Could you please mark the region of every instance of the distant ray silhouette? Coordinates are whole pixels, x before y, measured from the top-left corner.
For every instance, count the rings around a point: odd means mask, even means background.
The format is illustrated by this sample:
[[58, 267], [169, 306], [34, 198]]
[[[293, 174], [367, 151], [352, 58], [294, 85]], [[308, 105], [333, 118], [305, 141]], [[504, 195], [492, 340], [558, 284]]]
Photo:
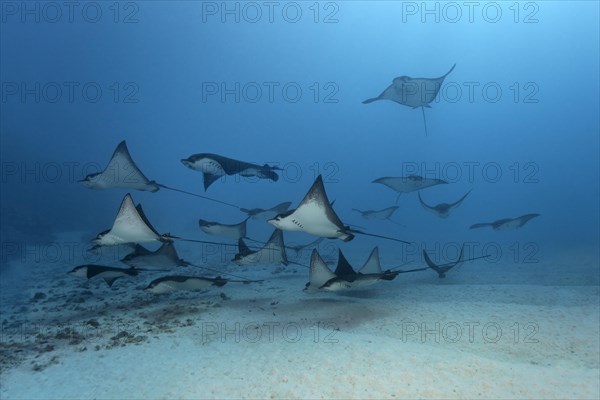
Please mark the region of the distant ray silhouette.
[[447, 218], [450, 214], [450, 212], [460, 206], [467, 196], [469, 195], [470, 191], [469, 191], [459, 199], [455, 202], [450, 204], [446, 203], [441, 203], [434, 206], [431, 206], [425, 203], [422, 198], [420, 192], [418, 194], [419, 201], [423, 208], [427, 211], [441, 218]]
[[202, 231], [209, 235], [227, 238], [237, 240], [246, 237], [247, 227], [247, 223], [248, 217], [241, 222], [236, 224], [225, 224], [217, 222], [199, 219], [199, 226]]
[[536, 217], [540, 216], [540, 214], [533, 213], [524, 215], [514, 218], [506, 218], [498, 220], [493, 222], [487, 223], [480, 223], [472, 225], [470, 228], [471, 229], [486, 227], [490, 227], [495, 230], [511, 230], [518, 229], [522, 227], [532, 219]]
[[431, 108], [430, 104], [436, 98], [446, 76], [452, 72], [456, 65], [455, 63], [450, 70], [445, 74], [437, 78], [412, 78], [408, 76], [401, 76], [394, 79], [392, 83], [377, 97], [364, 100], [362, 104], [368, 104], [380, 100], [389, 100], [413, 108], [421, 107], [426, 136], [428, 134], [424, 108]]
[[379, 210], [365, 210], [365, 211], [357, 209], [351, 209], [359, 213], [360, 213], [363, 218], [368, 219], [376, 219], [387, 220], [400, 226], [405, 226], [394, 220], [390, 218], [399, 207], [397, 206], [392, 206]]
[[441, 179], [431, 178], [427, 178], [417, 175], [411, 174], [411, 175], [400, 177], [384, 177], [373, 180], [372, 183], [377, 183], [382, 184], [399, 193], [398, 194], [397, 202], [402, 193], [407, 193], [423, 189], [440, 184], [445, 184], [449, 183]]

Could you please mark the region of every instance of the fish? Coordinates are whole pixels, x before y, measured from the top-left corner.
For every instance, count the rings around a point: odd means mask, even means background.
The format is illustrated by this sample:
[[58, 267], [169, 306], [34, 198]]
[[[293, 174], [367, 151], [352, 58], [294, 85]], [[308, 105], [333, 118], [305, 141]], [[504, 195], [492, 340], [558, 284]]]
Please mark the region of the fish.
[[160, 248], [155, 251], [151, 251], [140, 245], [135, 245], [134, 250], [132, 253], [126, 255], [121, 261], [133, 268], [143, 268], [154, 267], [162, 269], [174, 268], [180, 266], [187, 266], [190, 264], [178, 256], [174, 243], [170, 242], [167, 242], [162, 244]]
[[297, 208], [278, 215], [274, 218], [267, 221], [277, 228], [286, 231], [291, 231], [304, 232], [314, 236], [332, 239], [339, 239], [345, 242], [349, 242], [358, 234], [390, 240], [398, 242], [410, 244], [410, 242], [377, 234], [368, 233], [360, 230], [354, 229], [347, 225], [344, 225], [333, 209], [332, 204], [329, 200], [326, 193], [321, 175], [319, 175]]
[[437, 78], [412, 78], [408, 76], [402, 76], [394, 78], [391, 84], [377, 97], [366, 99], [361, 103], [368, 104], [380, 100], [388, 100], [413, 108], [421, 108], [426, 135], [428, 135], [424, 108], [431, 108], [430, 103], [434, 101], [438, 94], [445, 79], [454, 69], [456, 65], [455, 63], [447, 73]]
[[122, 201], [118, 212], [112, 227], [98, 234], [96, 238], [91, 242], [99, 246], [108, 246], [131, 243], [133, 244], [149, 242], [170, 242], [175, 238], [169, 235], [162, 235], [157, 232], [147, 219], [141, 205], [135, 206], [131, 196], [128, 192]]
[[444, 180], [435, 178], [427, 178], [417, 175], [411, 174], [411, 175], [400, 177], [384, 177], [373, 180], [372, 183], [377, 183], [382, 184], [399, 193], [399, 195], [403, 193], [407, 193], [420, 190], [437, 185], [443, 184], [447, 184], [448, 182]]
[[222, 287], [229, 281], [219, 276], [215, 278], [211, 278], [192, 276], [166, 276], [154, 280], [143, 290], [155, 294], [161, 294], [179, 291], [187, 291], [204, 290], [213, 287]]
[[149, 179], [144, 175], [132, 158], [124, 139], [118, 145], [105, 169], [101, 172], [89, 174], [78, 182], [91, 189], [127, 189], [156, 192], [161, 188], [193, 196], [225, 205], [239, 209], [240, 207], [231, 203], [168, 186]]
[[288, 265], [288, 262], [282, 230], [275, 229], [266, 244], [260, 249], [256, 251], [253, 251], [249, 249], [242, 238], [239, 239], [239, 248], [238, 252], [234, 257], [233, 262], [239, 265], [254, 265], [279, 264]]
[[461, 205], [464, 200], [469, 194], [472, 191], [469, 191], [458, 200], [455, 202], [450, 204], [446, 203], [441, 203], [434, 206], [427, 205], [422, 199], [420, 192], [418, 194], [419, 201], [423, 208], [427, 211], [441, 218], [447, 218], [454, 209]]
[[432, 261], [424, 249], [423, 252], [423, 257], [425, 261], [429, 268], [433, 269], [434, 271], [438, 273], [439, 278], [445, 278], [448, 272], [453, 269], [457, 269], [464, 264], [464, 246], [463, 244], [458, 259], [454, 262], [442, 265], [437, 265]]
[[470, 229], [473, 229], [485, 227], [490, 227], [495, 230], [501, 231], [508, 230], [513, 230], [521, 228], [531, 220], [537, 217], [541, 214], [531, 213], [533, 214], [526, 214], [519, 217], [513, 218], [506, 218], [498, 220], [493, 222], [487, 223], [478, 223], [470, 226]]
[[304, 291], [309, 293], [319, 291], [345, 291], [370, 286], [380, 281], [390, 281], [394, 279], [401, 273], [421, 271], [428, 268], [421, 268], [409, 270], [389, 270], [383, 271], [380, 264], [379, 253], [378, 247], [374, 247], [365, 263], [357, 273], [352, 266], [348, 263], [340, 249], [338, 252], [338, 261], [336, 269], [333, 273], [327, 266], [315, 249], [311, 255], [311, 259], [309, 275], [309, 281], [306, 285]]
[[78, 182], [91, 189], [100, 189], [121, 188], [155, 192], [159, 190], [159, 186], [155, 182], [148, 179], [141, 171], [137, 165], [133, 160], [127, 147], [125, 139], [119, 143], [107, 165], [103, 171], [89, 174]]
[[345, 226], [341, 221], [335, 212], [327, 196], [321, 175], [319, 175], [297, 208], [278, 215], [267, 221], [278, 229], [289, 231], [295, 231], [304, 232], [315, 236], [327, 238], [338, 238], [344, 241], [351, 241], [354, 237], [349, 226]]
[[249, 217], [239, 223], [235, 224], [224, 224], [217, 222], [200, 219], [199, 224], [200, 229], [207, 234], [214, 236], [222, 237], [237, 240], [246, 237], [247, 229], [247, 222]]
[[267, 179], [276, 181], [280, 178], [276, 171], [281, 170], [281, 168], [266, 164], [262, 165], [241, 161], [210, 153], [200, 153], [194, 154], [185, 159], [181, 160], [182, 164], [189, 168], [203, 173], [205, 191], [217, 180], [222, 177], [228, 175], [234, 175], [238, 174], [245, 177], [256, 177], [260, 179]]
[[376, 219], [387, 220], [401, 226], [405, 226], [394, 220], [390, 218], [399, 207], [397, 206], [392, 206], [379, 210], [368, 210], [364, 211], [357, 209], [351, 209], [359, 213], [360, 213], [363, 218], [368, 219]]

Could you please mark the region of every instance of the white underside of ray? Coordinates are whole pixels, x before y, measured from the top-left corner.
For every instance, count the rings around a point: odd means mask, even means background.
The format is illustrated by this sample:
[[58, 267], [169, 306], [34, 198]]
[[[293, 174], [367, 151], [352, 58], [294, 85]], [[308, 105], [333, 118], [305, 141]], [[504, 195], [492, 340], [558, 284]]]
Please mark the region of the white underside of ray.
[[311, 263], [309, 275], [309, 286], [305, 290], [310, 292], [314, 292], [319, 290], [326, 282], [336, 277], [336, 276], [327, 266], [319, 255], [314, 251], [311, 259]]
[[150, 228], [145, 223], [137, 211], [129, 194], [125, 199], [110, 231], [103, 236], [98, 244], [105, 245], [115, 245], [129, 243], [139, 243], [160, 241], [160, 237]]
[[201, 158], [201, 159], [194, 161], [190, 166], [195, 170], [205, 173], [221, 177], [227, 174], [221, 165], [215, 161], [209, 158]]
[[374, 248], [369, 257], [363, 266], [358, 272], [362, 274], [379, 274], [382, 272], [380, 264], [379, 253], [378, 248]]
[[117, 188], [125, 188], [139, 190], [146, 190], [153, 191], [157, 190], [156, 185], [149, 184], [149, 181], [132, 161], [130, 156], [124, 150], [115, 153], [107, 166], [103, 172], [93, 178], [94, 188], [100, 189]]
[[330, 238], [340, 238], [348, 236], [339, 230], [342, 229], [327, 218], [326, 209], [326, 205], [315, 201], [309, 201], [298, 208], [290, 215], [284, 219], [287, 223], [281, 228], [287, 230], [305, 232], [315, 236]]

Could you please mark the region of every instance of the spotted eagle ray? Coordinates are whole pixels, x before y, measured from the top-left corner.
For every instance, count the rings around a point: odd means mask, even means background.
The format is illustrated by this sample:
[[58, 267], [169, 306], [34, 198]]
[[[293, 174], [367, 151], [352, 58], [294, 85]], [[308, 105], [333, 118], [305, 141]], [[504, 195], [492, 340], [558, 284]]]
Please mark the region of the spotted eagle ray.
[[421, 268], [409, 270], [389, 270], [383, 271], [380, 264], [379, 252], [378, 247], [374, 247], [367, 260], [357, 273], [350, 264], [339, 249], [338, 260], [336, 270], [332, 272], [315, 249], [311, 256], [311, 260], [309, 276], [309, 281], [306, 285], [304, 291], [309, 292], [313, 292], [321, 290], [330, 291], [338, 291], [349, 290], [361, 287], [369, 286], [383, 280], [393, 280], [401, 273], [421, 271], [428, 268]]
[[199, 219], [199, 226], [202, 231], [209, 235], [227, 238], [237, 240], [246, 237], [247, 225], [247, 219], [246, 219], [239, 223], [235, 224], [223, 224], [218, 222], [210, 221]]
[[447, 218], [450, 214], [450, 212], [462, 204], [463, 200], [468, 196], [471, 191], [469, 191], [458, 200], [455, 202], [450, 204], [446, 203], [441, 203], [434, 206], [427, 205], [422, 199], [420, 192], [418, 194], [418, 198], [420, 203], [425, 210], [443, 219]]
[[398, 192], [398, 200], [401, 194], [421, 190], [433, 186], [441, 184], [447, 184], [448, 182], [441, 179], [431, 178], [427, 178], [417, 175], [411, 174], [411, 175], [400, 177], [384, 177], [373, 180], [372, 183], [377, 183], [382, 184], [397, 192]]
[[260, 165], [233, 159], [210, 153], [194, 154], [187, 158], [180, 160], [184, 165], [193, 170], [199, 171], [203, 173], [205, 192], [209, 186], [221, 177], [228, 175], [234, 175], [238, 174], [245, 177], [256, 177], [260, 179], [269, 179], [276, 182], [280, 176], [274, 171], [281, 170], [281, 168], [270, 166], [268, 164]]
[[111, 229], [99, 233], [96, 238], [91, 242], [99, 246], [109, 246], [129, 243], [133, 244], [149, 242], [159, 242], [163, 243], [172, 241], [174, 237], [167, 235], [162, 235], [157, 232], [147, 219], [140, 204], [136, 207], [133, 202], [131, 195], [127, 193], [123, 200]]
[[413, 78], [406, 76], [401, 76], [393, 79], [392, 84], [387, 87], [379, 96], [365, 100], [361, 103], [368, 104], [378, 100], [389, 100], [413, 108], [421, 107], [426, 136], [428, 134], [424, 108], [431, 108], [430, 104], [436, 98], [446, 76], [452, 72], [456, 65], [455, 63], [450, 70], [442, 76], [437, 78]]
[[161, 294], [179, 291], [190, 291], [207, 289], [213, 286], [220, 287], [224, 286], [229, 281], [220, 277], [211, 278], [192, 276], [166, 276], [154, 280], [143, 290], [155, 294]]
[[268, 220], [275, 217], [277, 215], [283, 213], [288, 210], [292, 202], [283, 202], [269, 209], [256, 208], [250, 209], [242, 208], [239, 210], [245, 213], [251, 218], [254, 219]]
[[490, 227], [495, 230], [509, 230], [518, 229], [522, 227], [529, 221], [534, 218], [539, 216], [540, 214], [533, 213], [524, 215], [514, 218], [506, 218], [502, 219], [489, 223], [480, 223], [470, 226], [470, 229], [485, 227]]
[[111, 246], [125, 244], [134, 244], [152, 242], [168, 243], [174, 240], [217, 245], [231, 246], [231, 244], [191, 239], [183, 238], [167, 234], [159, 234], [146, 217], [141, 205], [134, 206], [131, 195], [129, 193], [124, 197], [114, 222], [112, 228], [99, 233], [96, 238], [90, 241], [96, 245], [89, 250], [95, 249], [101, 246]]
[[96, 277], [102, 278], [106, 283], [110, 288], [116, 280], [123, 277], [137, 276], [140, 270], [132, 268], [127, 269], [107, 266], [88, 264], [84, 264], [76, 267], [68, 273], [71, 275], [88, 279]]
[[354, 238], [354, 234], [358, 234], [386, 239], [403, 243], [411, 243], [402, 240], [385, 236], [368, 233], [350, 228], [350, 226], [344, 225], [333, 209], [332, 205], [327, 196], [321, 175], [319, 175], [297, 208], [282, 214], [280, 214], [267, 222], [279, 229], [287, 231], [295, 231], [304, 232], [315, 236], [333, 239], [340, 239], [346, 242], [350, 241]]
[[132, 158], [126, 144], [126, 140], [122, 140], [118, 145], [105, 169], [101, 172], [89, 174], [79, 182], [85, 186], [92, 189], [109, 189], [116, 188], [140, 190], [145, 191], [156, 192], [161, 188], [186, 194], [233, 207], [239, 209], [240, 207], [230, 203], [186, 191], [170, 187], [147, 178], [141, 171]]
[[315, 240], [305, 244], [289, 245], [286, 247], [289, 249], [294, 250], [295, 254], [297, 255], [303, 250], [310, 247], [316, 246], [320, 243], [325, 239], [324, 237], [320, 237], [316, 239]]
[[396, 221], [390, 218], [393, 214], [399, 207], [397, 206], [392, 206], [381, 210], [368, 210], [364, 211], [357, 209], [351, 209], [359, 213], [360, 213], [363, 218], [368, 219], [375, 219], [388, 220], [398, 225], [403, 226], [403, 225]]
[[180, 266], [186, 266], [190, 264], [178, 256], [174, 243], [170, 242], [167, 242], [162, 244], [160, 248], [155, 251], [151, 251], [138, 244], [134, 247], [134, 251], [131, 253], [126, 255], [121, 261], [133, 268], [144, 268], [153, 267], [162, 269], [169, 268], [174, 268]]
[[434, 271], [438, 273], [439, 278], [445, 278], [447, 273], [451, 270], [460, 268], [463, 264], [465, 260], [464, 259], [464, 245], [462, 245], [460, 253], [458, 259], [454, 262], [449, 263], [441, 265], [437, 265], [432, 261], [424, 249], [423, 252], [423, 257], [425, 261], [429, 268], [433, 269]]
[[239, 239], [238, 245], [239, 250], [232, 261], [239, 265], [254, 265], [259, 264], [263, 265], [267, 264], [271, 265], [278, 264], [288, 265], [288, 261], [284, 242], [283, 233], [280, 229], [275, 229], [268, 241], [262, 248], [256, 251], [253, 251], [247, 246], [242, 238]]

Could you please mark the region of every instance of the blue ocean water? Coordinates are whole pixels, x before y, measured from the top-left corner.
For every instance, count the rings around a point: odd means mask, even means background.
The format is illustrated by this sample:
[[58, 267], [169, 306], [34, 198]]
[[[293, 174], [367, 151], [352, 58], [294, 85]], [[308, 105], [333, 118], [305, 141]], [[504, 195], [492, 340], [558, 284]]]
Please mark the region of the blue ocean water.
[[[1, 1], [0, 74], [2, 84], [0, 118], [2, 275], [11, 275], [15, 264], [58, 262], [67, 265], [73, 259], [68, 247], [83, 256], [91, 238], [111, 225], [126, 190], [89, 190], [77, 181], [104, 168], [118, 143], [125, 139], [135, 162], [150, 180], [248, 208], [268, 208], [286, 200], [295, 208], [318, 175], [322, 175], [330, 199], [342, 221], [370, 232], [416, 243], [411, 247], [386, 240], [357, 236], [351, 243], [330, 242], [364, 260], [373, 244], [402, 261], [422, 266], [421, 249], [431, 250], [438, 261], [456, 258], [458, 246], [468, 242], [470, 258], [492, 253], [492, 262], [519, 268], [546, 268], [554, 285], [569, 279], [595, 285], [599, 284], [600, 168], [599, 6], [597, 2], [414, 2], [410, 1], [288, 2], [153, 1], [65, 3]], [[130, 191], [159, 231], [210, 241], [197, 227], [198, 218], [230, 223], [240, 222], [246, 215], [231, 207], [162, 189], [156, 193]], [[214, 153], [244, 161], [281, 167], [278, 182], [230, 175], [204, 190], [202, 174], [184, 167], [179, 160], [196, 153]], [[434, 78], [444, 75], [456, 63], [430, 108], [425, 108], [427, 136], [420, 107], [415, 109], [389, 101], [362, 104], [363, 100], [377, 96], [399, 76]], [[466, 201], [445, 220], [424, 211], [414, 193], [398, 194], [371, 181], [384, 176], [398, 177], [413, 174], [450, 182], [420, 191], [427, 204], [452, 203], [471, 189]], [[541, 214], [518, 230], [468, 229], [472, 225], [532, 213]], [[364, 219], [351, 209], [376, 210], [397, 204], [395, 222]], [[273, 228], [265, 223], [251, 221], [252, 236], [265, 241]], [[61, 254], [31, 253], [26, 247], [53, 243]], [[63, 232], [78, 232], [82, 243], [66, 245], [56, 238]], [[584, 267], [569, 271], [566, 265], [577, 257], [587, 260]], [[294, 233], [286, 241], [308, 243], [313, 237]], [[537, 284], [540, 275], [524, 275], [520, 283]], [[566, 263], [554, 268], [553, 259]]]

